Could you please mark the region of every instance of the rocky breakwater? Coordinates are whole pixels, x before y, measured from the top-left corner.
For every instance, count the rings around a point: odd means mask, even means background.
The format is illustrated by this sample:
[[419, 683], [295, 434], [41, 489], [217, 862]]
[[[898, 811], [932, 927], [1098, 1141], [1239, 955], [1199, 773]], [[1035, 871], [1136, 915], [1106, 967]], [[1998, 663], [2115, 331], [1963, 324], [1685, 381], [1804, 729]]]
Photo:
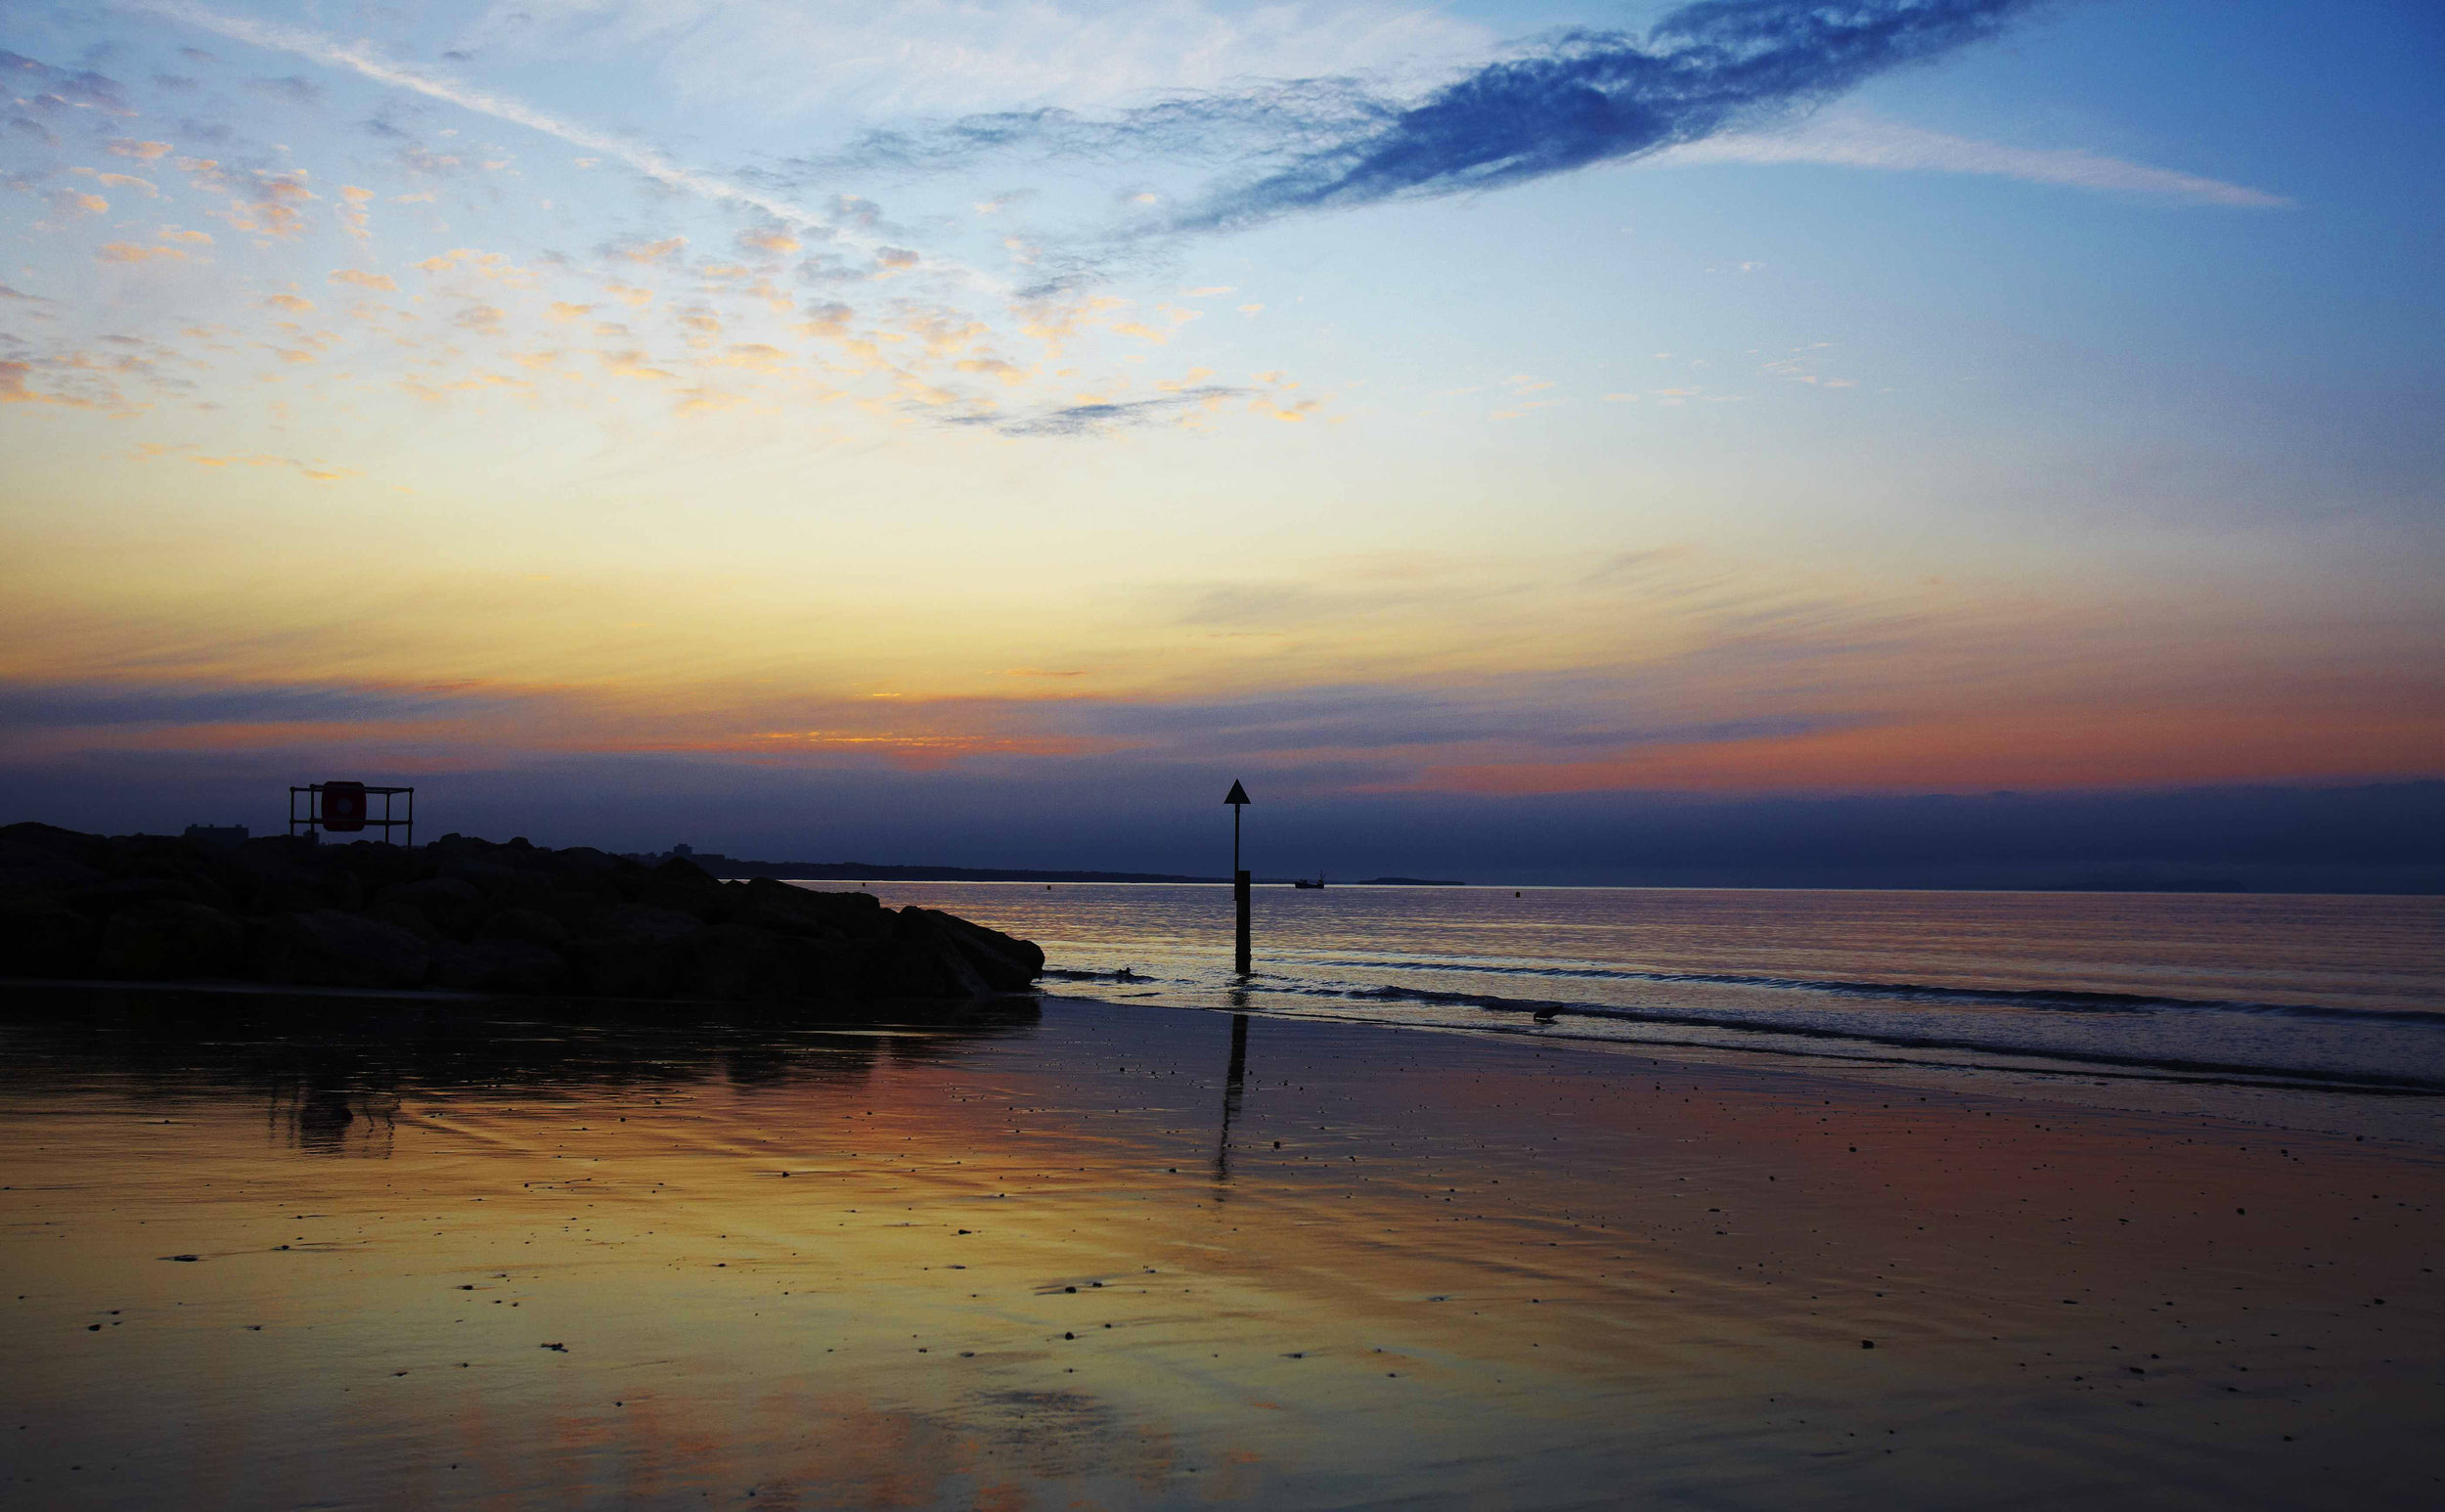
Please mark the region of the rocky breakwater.
[[453, 834], [414, 850], [378, 843], [316, 844], [302, 837], [265, 837], [219, 849], [176, 837], [87, 835], [35, 823], [0, 827], [0, 977], [167, 982], [222, 980], [326, 988], [442, 989], [481, 993], [832, 1005], [897, 1001], [966, 1001], [1029, 990], [1045, 963], [1038, 946], [933, 910], [884, 908], [867, 892], [813, 890], [768, 879], [725, 883], [682, 859], [651, 867], [589, 848], [544, 849], [517, 838], [503, 845]]

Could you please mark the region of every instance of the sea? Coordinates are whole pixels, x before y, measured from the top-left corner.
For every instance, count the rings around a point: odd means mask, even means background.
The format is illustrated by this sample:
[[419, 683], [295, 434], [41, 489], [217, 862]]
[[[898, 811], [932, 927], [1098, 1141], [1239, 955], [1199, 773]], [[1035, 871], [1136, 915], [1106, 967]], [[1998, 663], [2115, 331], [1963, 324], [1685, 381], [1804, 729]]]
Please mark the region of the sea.
[[2445, 898], [2426, 896], [1405, 886], [1258, 887], [1253, 898], [1253, 973], [1232, 973], [1230, 889], [1194, 884], [872, 883], [884, 903], [938, 908], [1039, 942], [1048, 954], [1047, 990], [1145, 1005], [1350, 1020], [1612, 1046], [1653, 1046], [1682, 1056], [1761, 1058], [1917, 1083], [1946, 1082], [2148, 1111], [2195, 1110], [2336, 1132], [2445, 1138]]

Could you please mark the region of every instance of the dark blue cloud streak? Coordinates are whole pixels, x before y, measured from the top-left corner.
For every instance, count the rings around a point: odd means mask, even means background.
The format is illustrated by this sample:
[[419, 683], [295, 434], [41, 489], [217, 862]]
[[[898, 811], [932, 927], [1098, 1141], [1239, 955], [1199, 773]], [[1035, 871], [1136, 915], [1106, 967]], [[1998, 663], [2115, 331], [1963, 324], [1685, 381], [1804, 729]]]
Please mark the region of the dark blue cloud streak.
[[1228, 226], [1296, 211], [1499, 187], [1695, 141], [1765, 115], [1819, 104], [1886, 71], [1985, 40], [2045, 0], [1703, 0], [1665, 17], [1643, 42], [1620, 32], [1574, 31], [1548, 41], [1532, 54], [1494, 63], [1244, 186], [1221, 193], [1179, 220], [1180, 229]]
[[1098, 119], [1056, 109], [976, 114], [929, 130], [873, 132], [837, 159], [800, 159], [764, 176], [781, 182], [823, 179], [843, 171], [933, 171], [1007, 155], [1082, 160], [1123, 160], [1145, 154], [1241, 166], [1240, 180], [1138, 230], [1160, 234], [1227, 229], [1296, 212], [1496, 188], [1678, 146], [1825, 103], [1878, 74], [1986, 40], [2051, 0], [1703, 0], [1670, 13], [1645, 35], [1580, 28], [1544, 37], [1414, 100], [1386, 99], [1354, 78], [1270, 80], [1238, 90], [1178, 96]]
[[301, 725], [496, 714], [517, 706], [518, 699], [502, 694], [456, 689], [406, 689], [308, 684], [223, 686], [173, 684], [140, 686], [0, 684], [0, 733], [135, 726], [186, 726], [227, 724]]

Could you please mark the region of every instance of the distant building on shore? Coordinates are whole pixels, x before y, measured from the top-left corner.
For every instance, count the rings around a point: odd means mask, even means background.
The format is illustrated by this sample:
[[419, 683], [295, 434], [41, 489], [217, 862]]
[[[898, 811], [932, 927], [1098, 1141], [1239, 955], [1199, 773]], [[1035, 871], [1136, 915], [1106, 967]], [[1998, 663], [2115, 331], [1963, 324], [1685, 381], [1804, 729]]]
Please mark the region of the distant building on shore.
[[184, 831], [185, 838], [205, 846], [215, 848], [232, 848], [249, 838], [248, 827], [242, 825], [189, 824]]
[[689, 844], [680, 843], [663, 852], [619, 853], [626, 859], [637, 861], [649, 867], [658, 865], [674, 859], [689, 861], [718, 876], [728, 874], [715, 867], [729, 866], [732, 859], [720, 853], [698, 852]]

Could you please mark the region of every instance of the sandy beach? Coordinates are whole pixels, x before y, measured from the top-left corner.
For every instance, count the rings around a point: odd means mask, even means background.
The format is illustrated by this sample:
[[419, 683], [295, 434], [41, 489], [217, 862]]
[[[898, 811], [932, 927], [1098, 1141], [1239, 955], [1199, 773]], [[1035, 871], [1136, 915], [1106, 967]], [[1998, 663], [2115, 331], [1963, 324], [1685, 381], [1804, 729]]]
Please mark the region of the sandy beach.
[[[26, 1505], [1175, 1506], [2023, 1506], [2301, 1507], [2418, 1504], [2439, 1493], [2441, 1165], [2424, 1146], [1941, 1091], [1475, 1035], [1047, 1000], [1039, 1021], [987, 1029], [782, 1034], [502, 1023], [472, 1045], [402, 1016], [378, 1035], [312, 1046], [177, 1028], [9, 1032], [0, 1136], [7, 1290], [6, 1495]], [[504, 1073], [544, 1054], [558, 1074]]]

